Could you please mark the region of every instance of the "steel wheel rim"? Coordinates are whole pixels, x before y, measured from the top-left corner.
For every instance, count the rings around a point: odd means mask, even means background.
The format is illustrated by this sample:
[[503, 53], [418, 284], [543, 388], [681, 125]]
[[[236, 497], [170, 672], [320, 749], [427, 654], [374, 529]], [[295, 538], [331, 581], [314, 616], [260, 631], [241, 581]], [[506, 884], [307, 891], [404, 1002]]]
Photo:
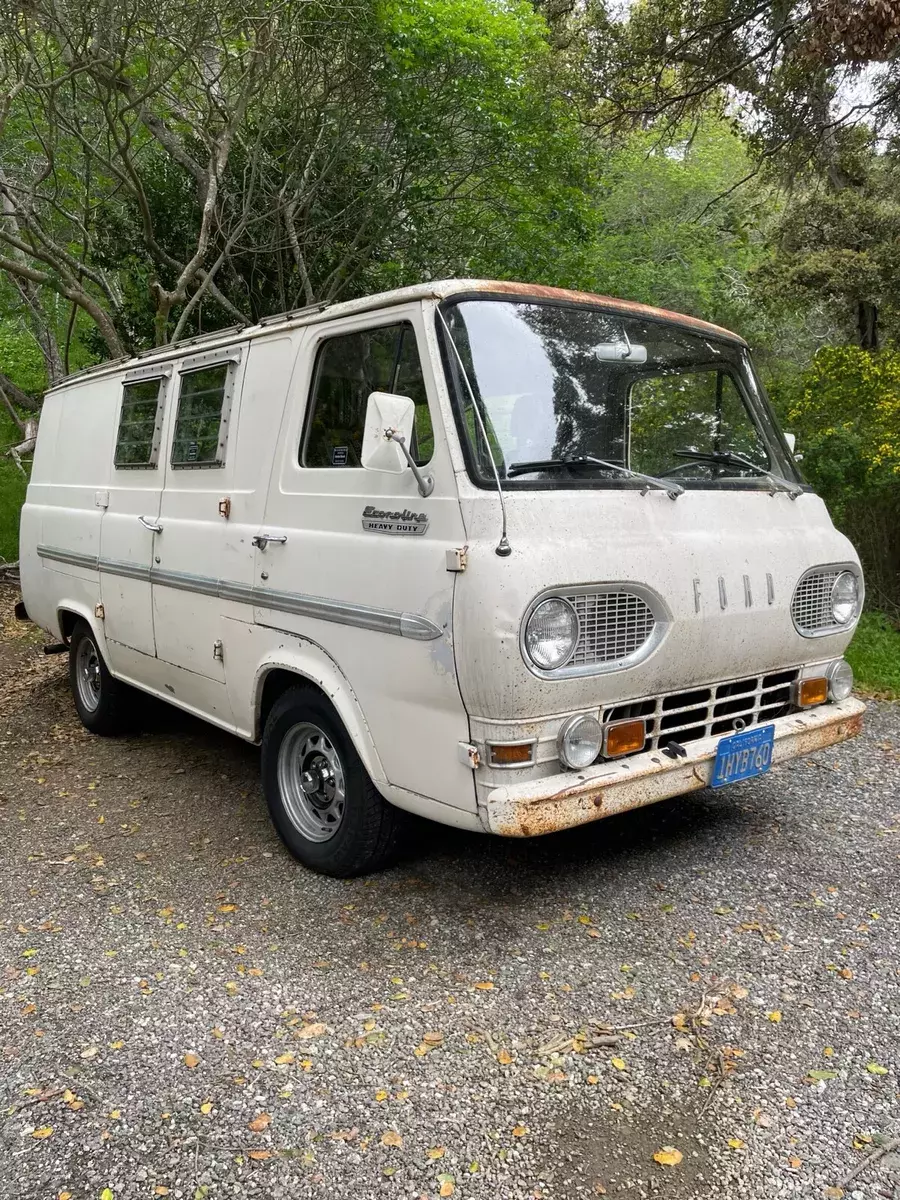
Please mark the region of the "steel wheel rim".
[[101, 673], [99, 652], [91, 637], [85, 636], [80, 641], [76, 652], [75, 671], [76, 684], [80, 701], [87, 711], [94, 712], [98, 708], [101, 697]]
[[337, 749], [322, 729], [310, 722], [301, 722], [289, 729], [282, 740], [278, 751], [277, 778], [280, 796], [289, 819], [300, 834], [309, 841], [320, 843], [331, 840], [342, 823], [346, 799], [345, 772]]

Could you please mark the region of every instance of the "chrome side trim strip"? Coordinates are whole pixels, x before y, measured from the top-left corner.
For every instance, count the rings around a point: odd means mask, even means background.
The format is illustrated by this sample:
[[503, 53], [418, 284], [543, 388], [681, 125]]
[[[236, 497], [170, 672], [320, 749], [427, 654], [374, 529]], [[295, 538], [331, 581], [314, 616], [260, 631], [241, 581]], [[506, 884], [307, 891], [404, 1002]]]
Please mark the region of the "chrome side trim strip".
[[40, 545], [36, 549], [39, 557], [56, 561], [69, 565], [85, 567], [85, 568], [97, 570], [99, 561], [97, 556], [68, 551]]
[[421, 641], [433, 640], [442, 636], [442, 629], [427, 618], [418, 614], [383, 609], [303, 594], [271, 590], [230, 581], [110, 559], [39, 545], [36, 552], [43, 559], [89, 568], [108, 574], [143, 580], [161, 586], [196, 593], [330, 622], [364, 628]]

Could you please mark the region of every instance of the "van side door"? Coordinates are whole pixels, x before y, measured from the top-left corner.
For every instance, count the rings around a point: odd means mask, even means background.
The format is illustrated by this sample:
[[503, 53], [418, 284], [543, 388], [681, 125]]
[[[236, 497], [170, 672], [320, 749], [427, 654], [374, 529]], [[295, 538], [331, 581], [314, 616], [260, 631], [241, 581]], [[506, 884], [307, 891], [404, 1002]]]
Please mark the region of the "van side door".
[[[175, 367], [173, 410], [166, 441], [166, 472], [152, 567], [153, 614], [158, 659], [182, 670], [167, 674], [165, 687], [181, 702], [227, 725], [230, 721], [220, 624], [221, 608], [219, 593], [225, 562], [237, 556], [230, 552], [230, 491], [233, 480], [234, 441], [230, 429], [237, 416], [242, 372], [248, 346], [241, 343], [186, 355]], [[251, 561], [247, 550], [247, 573]]]
[[126, 650], [149, 656], [156, 655], [150, 580], [161, 501], [164, 471], [161, 457], [163, 424], [172, 389], [172, 363], [150, 365], [129, 371], [122, 377], [110, 484], [100, 531], [100, 591], [105, 616], [104, 625], [111, 668], [131, 673], [134, 659]]
[[[420, 305], [407, 305], [308, 326], [278, 437], [277, 455], [256, 555], [254, 611], [256, 623], [310, 639], [323, 648], [346, 676], [363, 711], [389, 783], [453, 805], [471, 788], [471, 771], [458, 760], [458, 742], [468, 739], [468, 724], [456, 680], [452, 640], [453, 573], [447, 570], [447, 549], [463, 547], [465, 538], [452, 464], [439, 411]], [[407, 395], [417, 404], [411, 454], [435, 476], [434, 491], [423, 499], [411, 471], [393, 475], [362, 469], [360, 457], [367, 398], [377, 389]]]

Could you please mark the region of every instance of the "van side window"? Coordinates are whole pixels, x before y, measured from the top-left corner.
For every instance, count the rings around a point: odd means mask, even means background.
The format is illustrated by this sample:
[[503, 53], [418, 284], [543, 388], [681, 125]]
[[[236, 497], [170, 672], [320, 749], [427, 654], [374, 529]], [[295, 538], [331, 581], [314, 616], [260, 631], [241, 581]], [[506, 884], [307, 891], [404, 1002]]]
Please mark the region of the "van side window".
[[208, 366], [182, 372], [177, 416], [173, 438], [171, 464], [174, 468], [219, 467], [224, 466], [231, 388], [234, 364], [229, 362], [221, 362]]
[[413, 328], [408, 322], [334, 337], [323, 342], [318, 351], [300, 460], [304, 467], [359, 467], [367, 402], [372, 391], [390, 392], [410, 397], [416, 405], [411, 454], [418, 465], [425, 465], [432, 458], [434, 440], [423, 375]]
[[162, 417], [162, 401], [167, 380], [163, 377], [158, 376], [124, 384], [114, 459], [116, 469], [156, 469], [158, 463]]

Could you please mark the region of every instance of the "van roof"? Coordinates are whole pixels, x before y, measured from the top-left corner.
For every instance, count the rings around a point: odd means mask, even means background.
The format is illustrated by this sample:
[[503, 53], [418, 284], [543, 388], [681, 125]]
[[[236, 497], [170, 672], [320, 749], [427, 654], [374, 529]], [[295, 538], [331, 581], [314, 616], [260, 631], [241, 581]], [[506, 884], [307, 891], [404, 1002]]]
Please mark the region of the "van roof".
[[256, 325], [237, 325], [148, 350], [134, 356], [105, 361], [68, 376], [49, 391], [65, 388], [73, 380], [126, 370], [177, 357], [198, 345], [207, 350], [283, 330], [418, 300], [430, 299], [443, 300], [456, 295], [495, 295], [582, 305], [592, 305], [625, 315], [675, 323], [697, 332], [745, 344], [740, 336], [722, 327], [690, 316], [636, 302], [590, 293], [541, 285], [506, 281], [467, 279], [449, 279], [418, 284], [334, 304], [323, 302], [262, 319]]

